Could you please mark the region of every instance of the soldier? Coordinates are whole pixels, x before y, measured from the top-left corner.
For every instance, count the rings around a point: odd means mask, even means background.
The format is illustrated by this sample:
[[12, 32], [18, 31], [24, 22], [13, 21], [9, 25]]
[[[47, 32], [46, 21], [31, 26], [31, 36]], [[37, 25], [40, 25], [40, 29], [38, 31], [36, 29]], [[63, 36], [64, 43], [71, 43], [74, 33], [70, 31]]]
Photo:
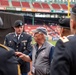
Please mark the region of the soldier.
[[51, 74], [49, 75], [76, 75], [76, 5], [72, 8], [70, 22], [70, 26], [71, 32], [74, 34], [72, 35], [67, 36], [69, 37], [65, 37], [61, 39], [57, 42], [56, 47], [54, 53], [53, 60], [51, 66]]
[[[19, 66], [17, 60], [15, 56], [15, 54], [14, 50], [8, 47], [1, 44], [0, 45], [0, 75], [21, 75]], [[0, 17], [0, 26], [3, 25], [2, 19]]]
[[[27, 55], [31, 52], [32, 48], [31, 44], [32, 38], [28, 33], [27, 35], [24, 31], [23, 33], [23, 25], [24, 25], [22, 21], [20, 20], [16, 20], [14, 24], [14, 28], [15, 32], [7, 34], [5, 38], [4, 44], [9, 47], [13, 48], [15, 51], [18, 51], [23, 53]], [[19, 58], [18, 57], [18, 61], [20, 65], [22, 75], [27, 75], [28, 71], [29, 73], [30, 67], [30, 63], [29, 62], [25, 62], [23, 61]]]

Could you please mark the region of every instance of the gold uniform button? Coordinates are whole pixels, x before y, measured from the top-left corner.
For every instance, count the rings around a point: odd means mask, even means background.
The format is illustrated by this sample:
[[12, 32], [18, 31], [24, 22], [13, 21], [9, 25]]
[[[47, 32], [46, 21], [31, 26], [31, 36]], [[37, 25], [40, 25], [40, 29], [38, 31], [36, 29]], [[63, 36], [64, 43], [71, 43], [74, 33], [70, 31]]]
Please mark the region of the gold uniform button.
[[18, 51], [18, 49], [15, 50]]
[[26, 47], [23, 48], [26, 49]]

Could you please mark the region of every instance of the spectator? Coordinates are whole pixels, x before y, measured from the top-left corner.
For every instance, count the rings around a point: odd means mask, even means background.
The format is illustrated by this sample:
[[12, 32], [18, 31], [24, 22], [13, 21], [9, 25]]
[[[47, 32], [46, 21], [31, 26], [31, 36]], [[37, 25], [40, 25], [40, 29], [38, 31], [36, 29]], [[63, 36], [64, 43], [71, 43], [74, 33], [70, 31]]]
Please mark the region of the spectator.
[[52, 48], [53, 50], [54, 46], [53, 46], [49, 43], [46, 41], [47, 32], [45, 28], [43, 27], [39, 27], [35, 30], [34, 34], [34, 38], [36, 42], [36, 44], [34, 44], [33, 50], [30, 54], [29, 56], [24, 54], [20, 52], [16, 52], [17, 57], [18, 56], [23, 60], [29, 62], [32, 60], [33, 64], [32, 65], [32, 74], [35, 75], [50, 75], [50, 69], [51, 55], [50, 56], [51, 52], [50, 54]]

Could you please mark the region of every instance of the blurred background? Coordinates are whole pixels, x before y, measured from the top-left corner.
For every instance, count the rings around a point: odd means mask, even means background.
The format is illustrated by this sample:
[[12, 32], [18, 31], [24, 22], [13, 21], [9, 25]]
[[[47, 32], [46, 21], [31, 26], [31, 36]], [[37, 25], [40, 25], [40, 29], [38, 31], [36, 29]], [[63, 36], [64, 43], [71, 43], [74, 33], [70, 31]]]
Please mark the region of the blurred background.
[[[1, 39], [0, 43], [3, 43], [4, 38], [6, 34], [13, 31], [13, 24], [15, 20], [19, 19], [23, 20], [25, 24], [24, 29], [25, 32], [33, 36], [32, 30], [36, 29], [38, 27], [45, 27], [47, 29], [48, 33], [47, 40], [51, 43], [55, 45], [56, 42], [59, 38], [59, 34], [60, 34], [59, 30], [58, 21], [61, 17], [62, 18], [70, 17], [70, 13], [71, 9], [74, 5], [75, 3], [76, 5], [76, 0], [0, 0], [0, 15], [4, 23], [4, 25], [0, 27], [0, 41]], [[34, 41], [31, 43], [35, 43]]]

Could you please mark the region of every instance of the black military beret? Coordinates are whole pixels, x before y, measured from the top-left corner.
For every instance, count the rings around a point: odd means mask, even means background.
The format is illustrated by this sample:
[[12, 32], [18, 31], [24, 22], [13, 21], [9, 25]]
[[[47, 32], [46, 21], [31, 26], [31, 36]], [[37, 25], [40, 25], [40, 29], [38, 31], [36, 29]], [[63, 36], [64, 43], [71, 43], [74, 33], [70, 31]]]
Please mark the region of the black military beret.
[[76, 14], [76, 3], [72, 8], [71, 13]]
[[22, 21], [23, 20], [16, 20], [14, 24], [14, 28], [15, 27], [23, 26], [24, 25]]
[[32, 31], [35, 33], [40, 32], [46, 35], [47, 35], [47, 30], [43, 27], [39, 27], [35, 30]]
[[70, 29], [70, 18], [65, 18], [63, 19], [59, 19], [59, 26], [61, 26], [61, 27]]

